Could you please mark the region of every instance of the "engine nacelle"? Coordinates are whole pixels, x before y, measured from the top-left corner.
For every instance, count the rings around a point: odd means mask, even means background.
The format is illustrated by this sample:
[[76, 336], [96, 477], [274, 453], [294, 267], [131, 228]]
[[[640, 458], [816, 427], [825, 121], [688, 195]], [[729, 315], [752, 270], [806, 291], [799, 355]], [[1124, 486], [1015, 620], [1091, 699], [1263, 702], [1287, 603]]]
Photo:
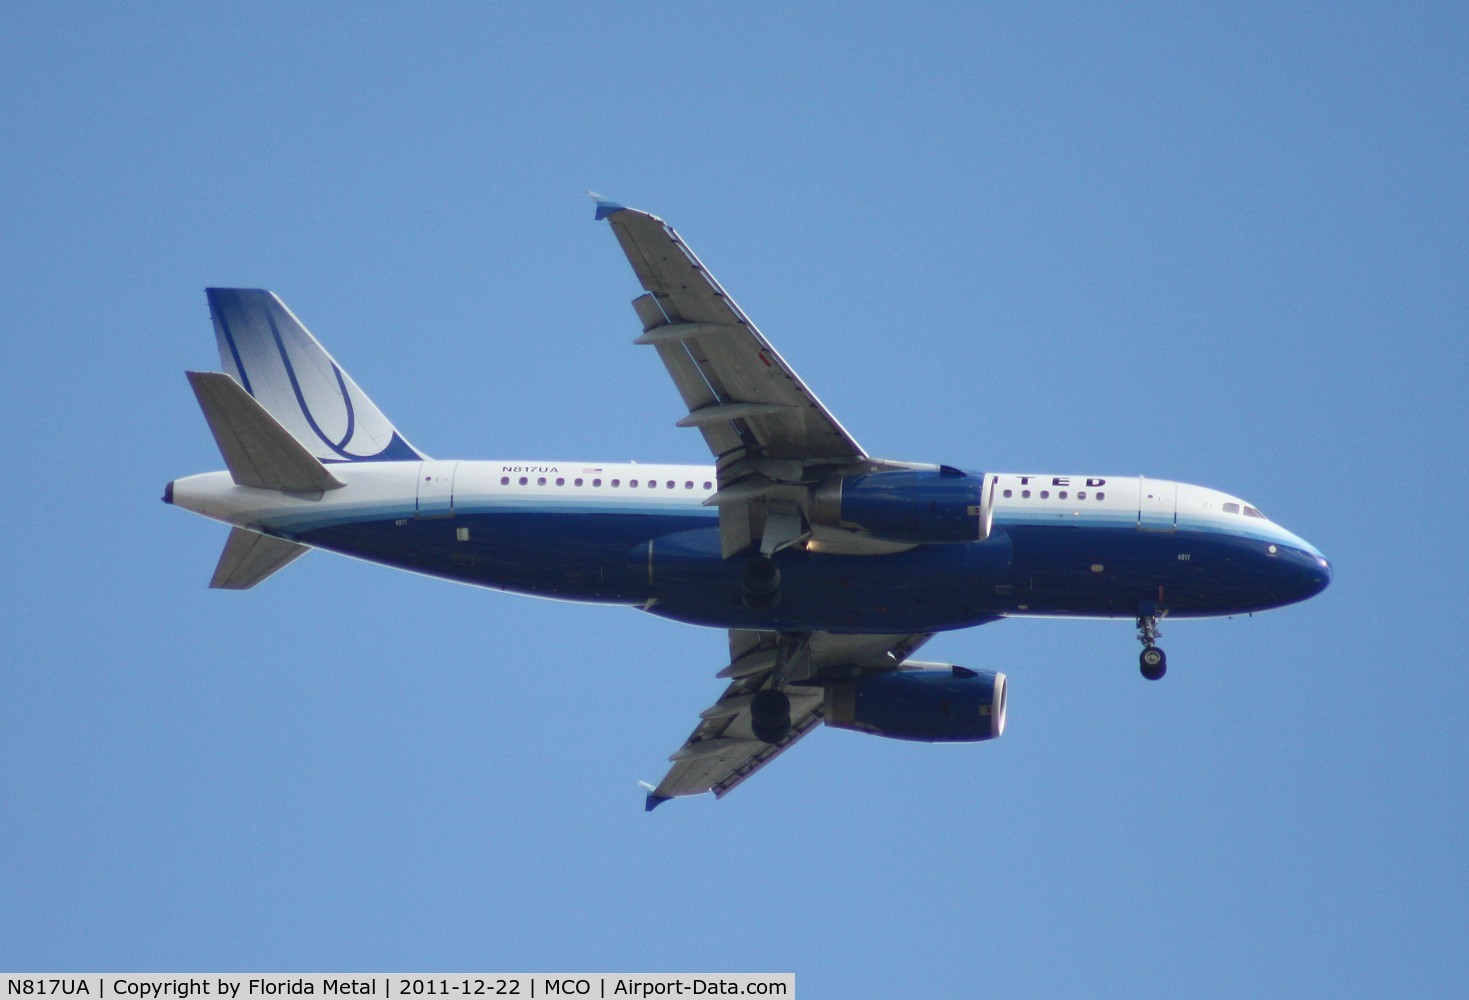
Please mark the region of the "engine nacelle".
[[883, 540], [916, 544], [984, 541], [990, 534], [993, 519], [992, 502], [996, 476], [968, 473], [947, 466], [936, 470], [907, 470], [874, 473], [843, 478], [824, 483], [815, 490], [809, 516], [813, 524], [860, 530]]
[[927, 742], [971, 742], [996, 738], [1004, 732], [1006, 712], [1006, 679], [1005, 674], [936, 663], [909, 663], [904, 668], [851, 682], [834, 683], [826, 686], [824, 712], [826, 725], [898, 739]]

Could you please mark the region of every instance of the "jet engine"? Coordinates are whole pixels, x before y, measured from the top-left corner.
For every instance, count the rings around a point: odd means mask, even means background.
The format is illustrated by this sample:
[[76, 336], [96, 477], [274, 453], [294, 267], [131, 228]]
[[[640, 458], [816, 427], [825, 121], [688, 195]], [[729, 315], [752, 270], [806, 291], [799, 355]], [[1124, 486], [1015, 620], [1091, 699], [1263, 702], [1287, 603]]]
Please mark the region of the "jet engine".
[[883, 540], [916, 544], [973, 542], [988, 539], [992, 526], [993, 475], [973, 474], [946, 466], [936, 470], [907, 470], [872, 473], [833, 480], [816, 487], [809, 515], [812, 524], [860, 530]]
[[1006, 709], [1006, 676], [1001, 673], [973, 670], [959, 666], [934, 663], [908, 663], [904, 668], [854, 681], [828, 684], [825, 691], [824, 714], [826, 725], [897, 739], [927, 742], [971, 742], [996, 738], [1004, 732]]

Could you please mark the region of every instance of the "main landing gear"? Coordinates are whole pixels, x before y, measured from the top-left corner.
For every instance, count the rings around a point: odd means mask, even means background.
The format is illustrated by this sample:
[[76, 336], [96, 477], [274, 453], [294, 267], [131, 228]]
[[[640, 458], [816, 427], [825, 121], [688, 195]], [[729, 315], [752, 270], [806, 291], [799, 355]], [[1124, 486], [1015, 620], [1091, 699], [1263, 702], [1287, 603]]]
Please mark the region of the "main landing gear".
[[809, 637], [797, 634], [785, 634], [780, 637], [768, 685], [754, 694], [750, 703], [750, 721], [753, 734], [758, 740], [768, 744], [778, 744], [785, 740], [792, 732], [791, 701], [785, 690], [787, 683], [809, 683], [811, 674]]
[[1159, 680], [1165, 675], [1167, 667], [1166, 654], [1155, 644], [1161, 633], [1157, 624], [1166, 613], [1151, 602], [1145, 602], [1140, 608], [1137, 620], [1138, 638], [1144, 647], [1139, 659], [1141, 675], [1149, 681]]
[[764, 689], [755, 694], [750, 702], [751, 726], [754, 737], [768, 744], [779, 743], [789, 735], [792, 725], [790, 699], [782, 690]]

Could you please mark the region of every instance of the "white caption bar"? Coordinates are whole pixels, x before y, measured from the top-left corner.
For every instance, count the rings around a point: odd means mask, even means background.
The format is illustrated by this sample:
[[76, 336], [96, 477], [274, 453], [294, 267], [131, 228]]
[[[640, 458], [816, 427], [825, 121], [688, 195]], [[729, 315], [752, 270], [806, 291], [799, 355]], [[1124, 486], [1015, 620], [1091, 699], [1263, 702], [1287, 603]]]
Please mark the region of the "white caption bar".
[[794, 973], [422, 973], [364, 974], [336, 973], [63, 973], [5, 974], [6, 985], [0, 1000], [23, 997], [52, 997], [58, 1000], [187, 1000], [204, 997], [226, 1000], [291, 1000], [298, 997], [444, 998], [448, 1000], [511, 997], [527, 1000], [562, 998], [724, 997], [729, 996], [793, 998], [796, 994]]

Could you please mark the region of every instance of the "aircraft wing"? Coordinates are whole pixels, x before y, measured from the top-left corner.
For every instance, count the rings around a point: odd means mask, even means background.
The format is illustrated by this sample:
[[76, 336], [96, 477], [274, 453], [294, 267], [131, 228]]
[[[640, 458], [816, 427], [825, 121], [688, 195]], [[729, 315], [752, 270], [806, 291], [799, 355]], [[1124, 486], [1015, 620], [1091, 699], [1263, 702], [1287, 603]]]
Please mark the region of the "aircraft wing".
[[[718, 701], [700, 714], [700, 722], [683, 746], [670, 757], [673, 766], [657, 787], [649, 792], [645, 808], [650, 810], [670, 798], [713, 792], [717, 798], [723, 796], [789, 748], [823, 721], [823, 687], [801, 682], [848, 667], [866, 671], [895, 669], [930, 638], [930, 634], [890, 635], [841, 635], [818, 632], [805, 637], [746, 630], [729, 631], [730, 664], [717, 675], [732, 680]], [[757, 739], [751, 730], [749, 704], [755, 692], [771, 687], [776, 662], [784, 643], [789, 678], [782, 688], [791, 700], [791, 731], [781, 742], [770, 744]]]
[[767, 499], [778, 498], [781, 484], [797, 484], [810, 478], [812, 467], [848, 466], [866, 460], [866, 453], [789, 366], [669, 225], [647, 213], [599, 200], [596, 218], [607, 219], [646, 293], [633, 302], [645, 331], [636, 342], [654, 346], [689, 410], [677, 425], [699, 428], [716, 460], [719, 491], [707, 502], [721, 506], [722, 550], [727, 558], [764, 534]]
[[600, 201], [597, 218], [607, 218], [646, 293], [634, 303], [645, 328], [641, 342], [654, 345], [690, 411], [679, 425], [699, 427], [717, 460], [742, 452], [775, 458], [851, 460], [865, 457], [863, 450], [786, 363], [670, 226], [649, 214]]

